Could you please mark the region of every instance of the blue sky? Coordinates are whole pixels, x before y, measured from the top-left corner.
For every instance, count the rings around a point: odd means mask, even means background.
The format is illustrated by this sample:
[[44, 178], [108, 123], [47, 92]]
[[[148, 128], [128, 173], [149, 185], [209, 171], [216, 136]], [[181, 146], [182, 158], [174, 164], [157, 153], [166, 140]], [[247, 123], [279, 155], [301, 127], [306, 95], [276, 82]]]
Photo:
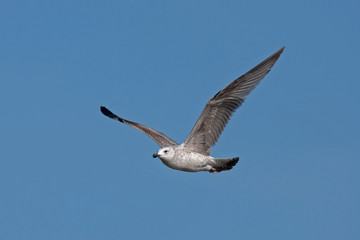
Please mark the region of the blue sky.
[[[9, 1], [0, 3], [0, 98], [1, 102], [0, 127], [0, 239], [87, 239], [359, 239], [360, 208], [359, 171], [360, 115], [358, 66], [360, 53], [359, 2], [355, 1], [18, 1]], [[107, 118], [100, 113], [99, 105], [106, 106], [119, 116], [148, 125], [165, 133], [179, 143], [185, 139], [206, 103], [215, 93], [283, 46], [287, 47], [273, 69], [236, 112], [212, 152], [213, 157], [241, 157], [234, 170], [217, 174], [180, 172], [168, 168], [150, 156], [159, 149], [156, 143], [136, 130]]]

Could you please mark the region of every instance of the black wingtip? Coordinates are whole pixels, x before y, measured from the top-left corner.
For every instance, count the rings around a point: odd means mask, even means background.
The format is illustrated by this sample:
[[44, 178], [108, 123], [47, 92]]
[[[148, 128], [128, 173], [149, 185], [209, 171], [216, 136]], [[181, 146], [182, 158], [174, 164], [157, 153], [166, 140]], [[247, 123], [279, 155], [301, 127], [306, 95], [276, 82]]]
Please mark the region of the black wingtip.
[[112, 119], [117, 120], [123, 123], [127, 120], [125, 120], [123, 119], [114, 114], [109, 110], [106, 107], [102, 106], [101, 105], [100, 109], [103, 114], [108, 117]]
[[101, 106], [100, 109], [103, 114], [108, 117], [114, 119], [118, 119], [118, 117], [105, 107], [103, 106]]
[[109, 111], [106, 107], [102, 106], [101, 105], [100, 109], [102, 113], [106, 116], [111, 117], [109, 116], [113, 115], [111, 111]]

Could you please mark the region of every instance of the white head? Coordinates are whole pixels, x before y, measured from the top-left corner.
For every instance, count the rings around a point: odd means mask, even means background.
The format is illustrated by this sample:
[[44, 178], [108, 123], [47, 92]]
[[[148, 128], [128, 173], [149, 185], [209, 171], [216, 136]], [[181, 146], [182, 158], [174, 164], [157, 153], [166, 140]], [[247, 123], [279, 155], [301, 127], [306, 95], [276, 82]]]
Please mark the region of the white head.
[[153, 158], [159, 157], [162, 160], [171, 160], [173, 158], [174, 154], [174, 149], [171, 147], [165, 147], [163, 148], [159, 149], [157, 153], [153, 154]]

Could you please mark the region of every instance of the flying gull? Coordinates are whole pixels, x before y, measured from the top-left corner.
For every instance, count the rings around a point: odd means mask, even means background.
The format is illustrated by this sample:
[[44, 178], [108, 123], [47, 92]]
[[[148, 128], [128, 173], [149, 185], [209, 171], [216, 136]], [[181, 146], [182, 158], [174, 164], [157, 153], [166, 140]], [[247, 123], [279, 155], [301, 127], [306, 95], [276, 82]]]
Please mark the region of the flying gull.
[[207, 171], [214, 173], [232, 169], [238, 161], [240, 157], [219, 159], [210, 157], [211, 147], [215, 145], [231, 116], [244, 101], [246, 97], [259, 83], [271, 69], [280, 56], [284, 49], [284, 46], [272, 55], [245, 74], [235, 80], [226, 87], [220, 91], [212, 98], [208, 101], [199, 118], [184, 143], [178, 144], [173, 140], [164, 134], [151, 128], [138, 123], [126, 120], [117, 116], [103, 106], [100, 107], [102, 113], [108, 117], [134, 127], [152, 138], [161, 148], [157, 153], [153, 154], [154, 158], [158, 157], [165, 165], [173, 169], [190, 172]]

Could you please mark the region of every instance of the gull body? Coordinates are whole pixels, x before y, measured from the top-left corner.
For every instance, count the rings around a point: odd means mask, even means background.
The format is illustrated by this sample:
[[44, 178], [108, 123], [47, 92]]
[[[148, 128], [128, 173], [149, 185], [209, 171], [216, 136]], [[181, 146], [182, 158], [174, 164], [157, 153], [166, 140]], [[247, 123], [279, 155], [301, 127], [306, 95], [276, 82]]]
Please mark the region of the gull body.
[[[222, 159], [216, 159], [212, 157], [189, 150], [184, 144], [162, 148], [159, 151], [153, 155], [154, 158], [158, 157], [165, 165], [173, 169], [178, 170], [190, 172], [206, 171], [213, 172], [218, 172], [224, 170], [228, 170], [232, 168], [237, 162], [240, 158]], [[214, 167], [218, 165], [218, 168]], [[222, 168], [220, 171], [220, 166]]]
[[144, 125], [121, 118], [114, 114], [105, 107], [101, 106], [101, 112], [108, 117], [131, 126], [141, 131], [153, 139], [161, 148], [152, 156], [158, 158], [167, 166], [173, 169], [190, 172], [208, 171], [214, 173], [232, 169], [238, 161], [239, 157], [231, 158], [214, 158], [210, 156], [212, 146], [214, 146], [232, 115], [236, 110], [244, 101], [246, 97], [259, 83], [271, 69], [280, 56], [284, 49], [283, 47], [245, 74], [235, 80], [226, 87], [218, 92], [215, 96], [208, 101], [200, 116], [186, 140], [182, 144], [178, 144], [173, 140], [160, 132]]

